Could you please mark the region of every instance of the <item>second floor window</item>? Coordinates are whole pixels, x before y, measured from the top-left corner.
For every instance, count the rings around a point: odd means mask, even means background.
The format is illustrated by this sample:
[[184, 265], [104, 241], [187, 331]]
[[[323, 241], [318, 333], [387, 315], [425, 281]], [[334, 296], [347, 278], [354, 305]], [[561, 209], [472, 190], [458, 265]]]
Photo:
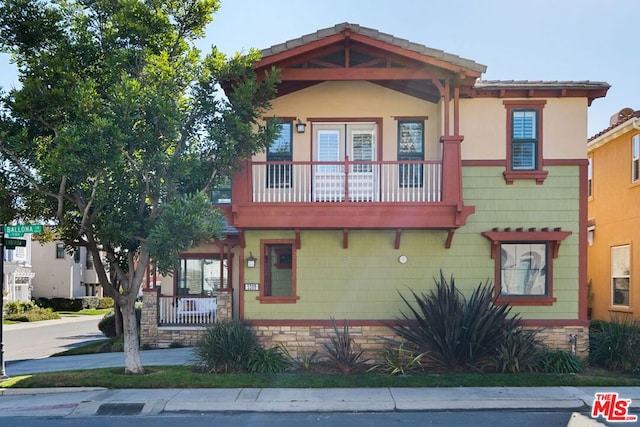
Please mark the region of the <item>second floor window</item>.
[[612, 304], [619, 306], [629, 306], [630, 304], [629, 294], [630, 274], [630, 246], [627, 245], [612, 247], [611, 250], [611, 272], [612, 294]]
[[536, 170], [538, 167], [537, 160], [538, 144], [537, 119], [538, 115], [537, 110], [513, 110], [511, 120], [511, 166], [512, 170]]
[[292, 187], [292, 165], [278, 162], [291, 162], [293, 159], [292, 152], [293, 122], [288, 121], [281, 123], [281, 131], [279, 135], [269, 146], [267, 150], [267, 162], [272, 162], [276, 163], [267, 166], [267, 179], [266, 183], [268, 188], [288, 188]]
[[92, 269], [94, 268], [93, 259], [91, 254], [87, 249], [86, 254], [85, 261], [86, 269]]
[[632, 137], [632, 182], [636, 182], [640, 181], [640, 135], [636, 135]]
[[[424, 160], [424, 121], [398, 121], [398, 160], [420, 161]], [[415, 163], [399, 165], [399, 186], [405, 188], [409, 187], [414, 188], [423, 186], [423, 165]]]
[[588, 159], [588, 168], [587, 175], [588, 173], [587, 189], [587, 193], [588, 197], [592, 197], [593, 195], [593, 158], [591, 157], [589, 158]]
[[56, 259], [64, 259], [65, 257], [65, 247], [63, 243], [56, 243], [55, 248], [55, 255]]

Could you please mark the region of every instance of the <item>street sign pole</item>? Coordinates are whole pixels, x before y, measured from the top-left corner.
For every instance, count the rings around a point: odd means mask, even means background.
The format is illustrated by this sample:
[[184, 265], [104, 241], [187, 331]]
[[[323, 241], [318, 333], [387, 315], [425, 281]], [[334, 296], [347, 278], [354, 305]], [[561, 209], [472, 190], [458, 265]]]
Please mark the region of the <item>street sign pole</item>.
[[6, 374], [5, 367], [4, 355], [3, 332], [4, 293], [4, 225], [0, 223], [0, 380], [4, 380], [8, 378]]

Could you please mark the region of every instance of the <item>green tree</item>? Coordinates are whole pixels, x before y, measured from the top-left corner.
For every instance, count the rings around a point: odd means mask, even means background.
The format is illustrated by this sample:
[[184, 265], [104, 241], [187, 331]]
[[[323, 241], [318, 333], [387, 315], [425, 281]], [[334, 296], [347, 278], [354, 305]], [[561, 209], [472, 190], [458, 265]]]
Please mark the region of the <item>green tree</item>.
[[[4, 0], [0, 12], [0, 48], [11, 54], [18, 67], [20, 87], [2, 94], [0, 108], [0, 153], [3, 166], [2, 181], [11, 187], [7, 194], [22, 218], [51, 222], [68, 247], [85, 246], [93, 257], [98, 277], [107, 294], [115, 299], [122, 310], [125, 345], [125, 372], [137, 374], [144, 372], [139, 355], [134, 303], [151, 259], [163, 275], [175, 269], [177, 254], [221, 232], [221, 215], [210, 206], [209, 193], [218, 180], [228, 176], [245, 159], [265, 148], [278, 132], [278, 123], [258, 124], [274, 97], [277, 71], [258, 81], [252, 68], [260, 53], [254, 50], [228, 58], [214, 47], [205, 55], [194, 46], [220, 6], [218, 0]], [[100, 263], [100, 252], [106, 253], [107, 269]]]

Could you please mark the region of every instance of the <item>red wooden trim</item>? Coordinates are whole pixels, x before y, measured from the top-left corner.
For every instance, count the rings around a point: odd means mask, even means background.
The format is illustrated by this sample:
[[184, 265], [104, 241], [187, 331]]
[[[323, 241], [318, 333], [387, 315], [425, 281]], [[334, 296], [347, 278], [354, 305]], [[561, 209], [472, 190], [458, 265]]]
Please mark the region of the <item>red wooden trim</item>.
[[297, 68], [286, 68], [280, 70], [280, 77], [282, 81], [331, 81], [335, 80], [346, 81], [393, 80], [430, 80], [438, 76], [428, 70], [420, 69], [385, 68]]
[[394, 245], [394, 249], [398, 250], [400, 247], [400, 243], [402, 231], [401, 227], [396, 229]]
[[564, 327], [568, 326], [589, 327], [589, 321], [585, 319], [524, 319], [523, 322], [524, 326], [535, 327]]
[[530, 229], [527, 231], [522, 230], [520, 231], [500, 231], [496, 230], [489, 232], [480, 233], [492, 242], [491, 258], [495, 259], [499, 258], [497, 252], [501, 243], [524, 242], [548, 242], [552, 243], [552, 252], [553, 258], [557, 258], [560, 242], [567, 238], [573, 232], [556, 230], [552, 231]]
[[495, 305], [504, 305], [508, 304], [512, 306], [550, 306], [557, 301], [557, 298], [548, 296], [541, 296], [537, 297], [533, 296], [498, 296], [495, 301]]
[[[504, 167], [506, 160], [504, 159], [468, 159], [466, 160], [462, 160], [462, 166], [486, 166], [488, 167], [493, 166]], [[581, 166], [589, 162], [585, 159], [543, 159], [544, 166]]]
[[453, 228], [449, 230], [445, 244], [445, 248], [448, 249], [450, 249], [452, 242], [453, 236], [454, 238], [455, 229]]
[[[333, 327], [331, 320], [316, 319], [312, 320], [297, 319], [287, 320], [255, 319], [244, 319], [242, 322], [249, 326], [282, 327], [280, 326], [303, 327]], [[523, 326], [532, 327], [588, 327], [589, 321], [578, 319], [522, 319]], [[346, 324], [351, 327], [367, 326], [372, 327], [386, 327], [389, 325], [403, 325], [409, 323], [405, 320], [393, 319], [384, 320], [386, 319], [375, 320], [365, 319], [348, 319], [345, 323], [344, 319], [336, 319], [335, 321], [337, 326], [342, 327]]]
[[[535, 171], [518, 171], [506, 170], [503, 174], [507, 184], [513, 184], [514, 180], [523, 179], [534, 179], [538, 185], [543, 184], [548, 174], [548, 171], [541, 171], [543, 170]], [[508, 160], [507, 163], [511, 163]]]
[[347, 228], [344, 228], [343, 231], [343, 249], [347, 249], [349, 244], [348, 235], [349, 232]]
[[450, 131], [450, 84], [449, 79], [445, 79], [445, 84], [443, 108], [444, 112], [444, 132], [443, 136], [448, 138], [451, 134]]
[[301, 249], [301, 234], [300, 229], [296, 229], [294, 230], [295, 236], [295, 249]]
[[256, 299], [260, 301], [261, 304], [294, 304], [301, 298], [298, 296], [289, 297], [277, 296], [273, 297], [271, 296], [257, 296]]
[[459, 86], [455, 86], [457, 87], [454, 87], [454, 136], [458, 136], [459, 134], [459, 126], [460, 118], [459, 120], [460, 112], [460, 107], [459, 103], [460, 97], [460, 90]]
[[428, 116], [393, 116], [393, 119], [397, 121], [426, 121], [428, 120]]
[[587, 193], [588, 177], [588, 160], [585, 159], [580, 167], [580, 174], [579, 224], [579, 255], [578, 259], [579, 265], [578, 283], [579, 289], [579, 296], [578, 300], [579, 308], [579, 318], [587, 323], [588, 290], [587, 287], [588, 278], [587, 264], [588, 260], [587, 257], [588, 249], [587, 232], [589, 220], [588, 219], [588, 197]]
[[270, 120], [277, 119], [283, 122], [292, 121], [290, 122], [295, 122], [298, 118], [294, 116], [263, 116], [262, 120], [266, 121]]

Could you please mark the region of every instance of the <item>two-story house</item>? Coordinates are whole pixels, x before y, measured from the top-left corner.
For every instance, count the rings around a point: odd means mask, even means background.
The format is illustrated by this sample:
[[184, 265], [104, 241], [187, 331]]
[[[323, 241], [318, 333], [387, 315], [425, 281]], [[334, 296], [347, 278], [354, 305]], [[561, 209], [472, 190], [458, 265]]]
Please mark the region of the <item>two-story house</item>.
[[229, 194], [215, 191], [214, 202], [225, 214], [230, 228], [226, 238], [184, 253], [173, 281], [145, 291], [142, 343], [166, 345], [173, 341], [194, 342], [199, 326], [213, 321], [207, 304], [214, 304], [217, 318], [238, 318], [255, 329], [265, 346], [284, 342], [292, 352], [312, 350], [331, 332], [331, 318], [348, 323], [358, 342], [371, 349], [391, 334], [383, 322], [394, 321], [406, 307], [398, 293], [427, 292], [442, 269], [466, 293], [490, 279], [499, 303], [510, 303], [530, 327], [546, 327], [545, 339], [552, 345], [568, 348], [568, 336], [577, 336], [582, 349], [587, 342], [586, 215], [587, 157], [586, 153], [587, 109], [593, 100], [607, 95], [608, 83], [586, 81], [482, 81], [485, 65], [358, 25], [345, 23], [267, 48], [254, 68], [259, 77], [273, 67], [281, 69], [281, 82], [267, 121], [277, 117], [282, 123], [282, 131], [265, 152], [247, 161], [243, 170], [233, 176]]
[[17, 239], [23, 241], [24, 246], [3, 246], [2, 250], [3, 260], [2, 258], [4, 278], [3, 295], [5, 301], [30, 301], [31, 297], [32, 283], [36, 273], [32, 270], [31, 260], [32, 256], [32, 247], [31, 234], [26, 234]]
[[37, 298], [74, 298], [86, 296], [103, 296], [103, 292], [93, 265], [93, 259], [83, 246], [72, 253], [68, 253], [63, 242], [59, 241], [53, 241], [41, 244], [36, 242], [32, 246], [32, 269], [36, 274], [33, 280], [32, 297]]
[[640, 265], [640, 253], [634, 248], [640, 241], [640, 112], [629, 108], [624, 108], [612, 116], [610, 126], [589, 139], [588, 144], [589, 171], [588, 178], [588, 233], [589, 237], [588, 258], [588, 276], [591, 292], [592, 315], [594, 319], [610, 320], [613, 315], [630, 315], [636, 319], [640, 319], [640, 276], [634, 273], [634, 266]]

